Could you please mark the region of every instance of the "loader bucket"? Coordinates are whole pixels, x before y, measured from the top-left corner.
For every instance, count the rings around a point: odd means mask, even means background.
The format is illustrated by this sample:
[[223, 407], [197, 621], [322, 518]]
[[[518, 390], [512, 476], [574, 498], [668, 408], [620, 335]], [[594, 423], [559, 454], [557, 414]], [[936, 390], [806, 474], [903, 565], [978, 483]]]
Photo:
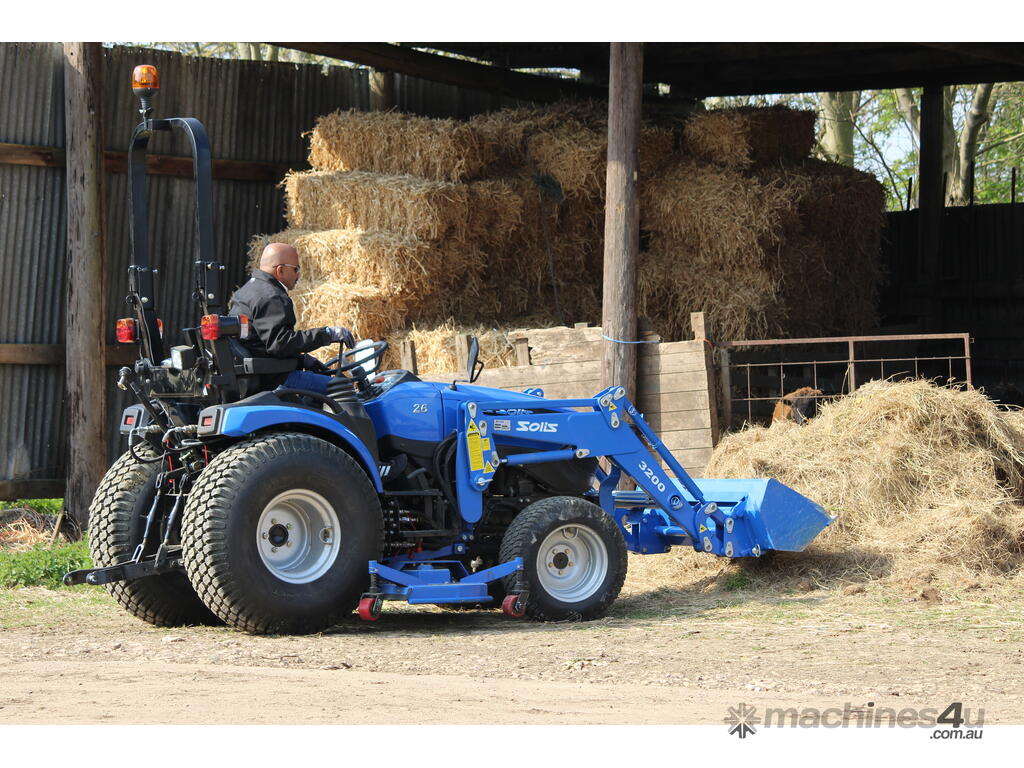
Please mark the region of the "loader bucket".
[[713, 501], [724, 507], [734, 506], [746, 497], [746, 512], [754, 542], [764, 551], [771, 549], [786, 551], [801, 551], [823, 530], [835, 519], [817, 504], [794, 490], [774, 479], [694, 479], [707, 501]]

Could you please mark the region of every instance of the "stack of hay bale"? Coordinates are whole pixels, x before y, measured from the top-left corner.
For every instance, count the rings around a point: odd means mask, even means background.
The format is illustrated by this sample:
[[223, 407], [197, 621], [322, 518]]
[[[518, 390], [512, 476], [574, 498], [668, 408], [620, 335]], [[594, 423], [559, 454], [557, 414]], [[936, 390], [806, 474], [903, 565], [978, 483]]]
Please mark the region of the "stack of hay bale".
[[696, 114], [681, 124], [682, 150], [672, 164], [642, 187], [641, 228], [649, 234], [649, 244], [639, 260], [641, 309], [664, 337], [677, 339], [687, 332], [690, 311], [704, 311], [720, 339], [815, 336], [866, 331], [876, 323], [880, 236], [885, 204], [883, 188], [873, 176], [845, 166], [809, 159], [814, 142], [815, 113], [774, 107], [719, 110]]
[[[312, 133], [309, 171], [290, 174], [285, 181], [288, 230], [253, 240], [253, 256], [270, 240], [295, 244], [304, 260], [303, 280], [295, 297], [300, 326], [348, 323], [359, 336], [401, 339], [415, 332], [421, 371], [452, 370], [455, 332], [486, 331], [482, 351], [491, 364], [511, 364], [510, 329], [600, 320], [607, 126], [606, 107], [590, 102], [487, 113], [466, 122], [423, 118], [399, 113], [339, 112], [320, 118]], [[813, 140], [813, 113], [774, 109], [709, 112], [672, 124], [643, 124], [640, 150], [641, 226], [645, 233], [638, 278], [642, 313], [666, 341], [687, 336], [690, 311], [705, 310], [723, 338], [860, 330], [872, 324], [877, 277], [877, 246], [883, 202], [880, 185], [864, 173], [807, 159]]]

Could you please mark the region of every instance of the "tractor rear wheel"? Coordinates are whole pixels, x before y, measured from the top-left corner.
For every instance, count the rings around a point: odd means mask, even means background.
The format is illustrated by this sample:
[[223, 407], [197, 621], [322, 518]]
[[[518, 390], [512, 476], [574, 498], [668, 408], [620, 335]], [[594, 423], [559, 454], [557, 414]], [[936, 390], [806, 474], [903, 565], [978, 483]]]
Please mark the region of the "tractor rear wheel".
[[192, 490], [184, 514], [182, 528], [183, 559], [189, 578], [204, 603], [228, 625], [252, 633], [309, 633], [321, 631], [354, 609], [369, 585], [367, 562], [381, 556], [383, 525], [378, 496], [365, 471], [351, 456], [329, 442], [301, 433], [273, 433], [246, 440], [221, 452], [206, 468]]
[[[601, 507], [577, 497], [553, 497], [535, 502], [525, 508], [516, 516], [503, 537], [500, 552], [500, 562], [507, 562], [515, 557], [523, 557], [525, 586], [529, 593], [525, 608], [527, 616], [539, 620], [590, 620], [602, 617], [617, 597], [624, 582], [627, 566], [627, 549], [620, 529]], [[517, 575], [513, 574], [504, 579], [505, 590], [511, 594], [516, 591]]]
[[[129, 561], [142, 540], [146, 517], [153, 500], [159, 463], [138, 462], [129, 451], [122, 455], [105, 474], [96, 492], [89, 510], [89, 536], [90, 554], [95, 567], [106, 567]], [[178, 572], [107, 584], [105, 588], [121, 606], [137, 617], [157, 626], [171, 626], [195, 624], [220, 624], [219, 620], [206, 608], [183, 573]], [[136, 447], [136, 454], [143, 459], [154, 460], [157, 456], [145, 445]]]

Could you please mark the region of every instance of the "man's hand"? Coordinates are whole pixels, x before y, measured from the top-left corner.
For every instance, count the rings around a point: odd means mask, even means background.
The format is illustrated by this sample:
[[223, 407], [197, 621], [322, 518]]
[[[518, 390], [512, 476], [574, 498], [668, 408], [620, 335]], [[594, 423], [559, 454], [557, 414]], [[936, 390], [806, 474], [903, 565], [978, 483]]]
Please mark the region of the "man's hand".
[[300, 365], [301, 369], [315, 373], [324, 374], [328, 372], [328, 368], [319, 359], [307, 354], [302, 354]]
[[355, 348], [355, 340], [350, 330], [341, 326], [327, 327], [325, 328], [331, 336], [333, 342], [341, 342], [346, 347], [351, 348]]

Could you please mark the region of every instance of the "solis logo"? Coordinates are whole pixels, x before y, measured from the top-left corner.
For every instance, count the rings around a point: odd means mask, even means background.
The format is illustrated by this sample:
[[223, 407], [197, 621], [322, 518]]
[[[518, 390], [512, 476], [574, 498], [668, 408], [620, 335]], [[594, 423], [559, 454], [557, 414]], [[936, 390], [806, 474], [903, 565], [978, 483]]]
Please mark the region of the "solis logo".
[[557, 423], [547, 422], [532, 422], [520, 419], [517, 423], [516, 431], [529, 432], [553, 433], [558, 431], [558, 427]]

